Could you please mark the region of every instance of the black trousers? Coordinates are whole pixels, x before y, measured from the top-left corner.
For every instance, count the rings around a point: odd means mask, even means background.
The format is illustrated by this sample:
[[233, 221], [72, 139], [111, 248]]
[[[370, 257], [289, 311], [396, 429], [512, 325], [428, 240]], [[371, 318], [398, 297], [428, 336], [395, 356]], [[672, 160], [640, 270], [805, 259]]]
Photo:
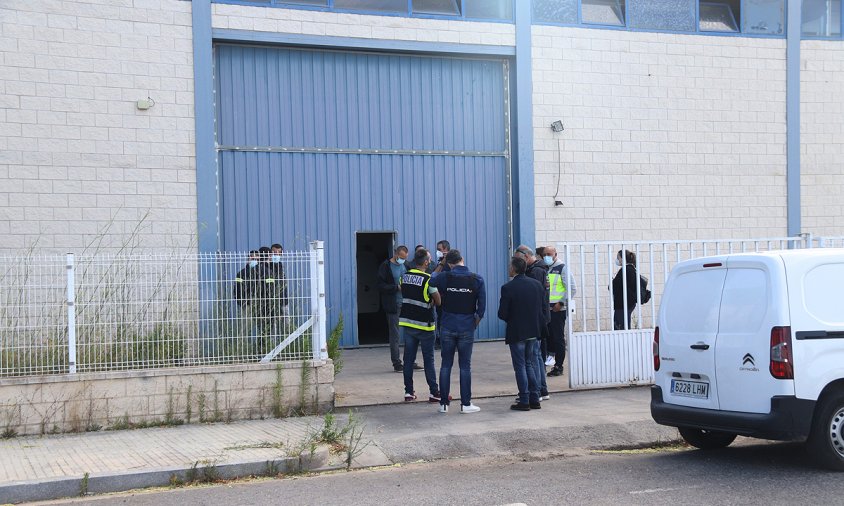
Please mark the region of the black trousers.
[[557, 312], [551, 311], [551, 320], [548, 325], [549, 343], [549, 350], [555, 353], [555, 368], [562, 369], [566, 354], [565, 329], [565, 325], [567, 310]]

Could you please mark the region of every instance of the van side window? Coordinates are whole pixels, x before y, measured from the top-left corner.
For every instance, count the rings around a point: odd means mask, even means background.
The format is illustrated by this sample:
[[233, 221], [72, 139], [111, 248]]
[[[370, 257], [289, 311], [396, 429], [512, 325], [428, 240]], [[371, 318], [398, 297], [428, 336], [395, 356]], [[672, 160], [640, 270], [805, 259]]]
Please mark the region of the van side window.
[[721, 305], [719, 336], [723, 334], [746, 333], [753, 333], [759, 330], [767, 311], [769, 298], [767, 274], [762, 270], [746, 268], [730, 268], [727, 273]]
[[686, 272], [678, 276], [671, 286], [671, 296], [663, 299], [668, 301], [665, 309], [667, 330], [674, 332], [686, 332], [715, 334], [718, 329], [719, 306], [722, 292], [725, 273], [725, 269], [712, 269], [714, 270]]
[[840, 295], [831, 293], [830, 288], [835, 287], [839, 290], [844, 284], [844, 264], [838, 263], [830, 263], [817, 266], [805, 274], [803, 285], [803, 297], [807, 312], [819, 321], [829, 325], [838, 326], [844, 325], [844, 306]]

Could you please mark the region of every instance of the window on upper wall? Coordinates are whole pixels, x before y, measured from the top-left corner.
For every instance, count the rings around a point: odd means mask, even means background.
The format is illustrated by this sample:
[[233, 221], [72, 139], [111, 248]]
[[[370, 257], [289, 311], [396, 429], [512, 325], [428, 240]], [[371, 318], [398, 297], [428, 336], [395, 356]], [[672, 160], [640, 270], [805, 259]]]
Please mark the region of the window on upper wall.
[[841, 18], [842, 0], [803, 0], [802, 7], [802, 36], [832, 38], [841, 36]]
[[636, 29], [695, 32], [695, 10], [696, 0], [648, 0], [631, 2], [628, 7], [629, 14], [628, 25]]
[[581, 18], [583, 23], [618, 26], [625, 26], [625, 4], [624, 0], [582, 0], [581, 7]]
[[755, 34], [782, 35], [785, 31], [785, 0], [744, 0], [743, 8], [741, 14], [741, 20], [742, 33]]
[[463, 4], [464, 14], [466, 18], [499, 20], [513, 20], [513, 0], [463, 0]]
[[340, 9], [357, 10], [377, 12], [398, 13], [402, 13], [407, 14], [408, 10], [407, 0], [334, 0], [334, 7]]
[[739, 32], [739, 27], [741, 0], [720, 0], [715, 2], [705, 1], [699, 2], [699, 27], [700, 31], [714, 32]]
[[412, 0], [412, 12], [415, 14], [422, 14], [445, 15], [460, 16], [460, 0]]
[[300, 5], [317, 6], [328, 7], [328, 0], [276, 0], [276, 4], [277, 3], [283, 6], [284, 4], [293, 5]]
[[569, 24], [578, 24], [578, 9], [577, 0], [533, 0], [532, 9], [532, 16], [534, 20], [539, 22]]

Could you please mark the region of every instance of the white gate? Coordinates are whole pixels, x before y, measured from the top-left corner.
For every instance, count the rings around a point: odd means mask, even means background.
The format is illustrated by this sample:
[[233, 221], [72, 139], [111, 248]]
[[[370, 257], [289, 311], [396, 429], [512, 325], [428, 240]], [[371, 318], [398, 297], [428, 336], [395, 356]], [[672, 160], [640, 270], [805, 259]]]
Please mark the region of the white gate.
[[[672, 267], [679, 262], [698, 257], [721, 254], [843, 245], [840, 238], [813, 238], [807, 235], [798, 237], [689, 241], [597, 242], [571, 242], [558, 244], [558, 249], [576, 282], [578, 289], [574, 297], [568, 292], [568, 307], [577, 309], [570, 312], [567, 320], [569, 355], [569, 378], [571, 389], [596, 387], [651, 384], [654, 379], [652, 352], [653, 330], [665, 282]], [[615, 261], [618, 251], [629, 251], [635, 255], [638, 274], [646, 278], [652, 297], [648, 303], [641, 304], [641, 291], [637, 289], [635, 299], [627, 301], [626, 265], [617, 266]], [[629, 324], [622, 316], [622, 329], [614, 330], [612, 279], [621, 271], [623, 311], [632, 310]]]

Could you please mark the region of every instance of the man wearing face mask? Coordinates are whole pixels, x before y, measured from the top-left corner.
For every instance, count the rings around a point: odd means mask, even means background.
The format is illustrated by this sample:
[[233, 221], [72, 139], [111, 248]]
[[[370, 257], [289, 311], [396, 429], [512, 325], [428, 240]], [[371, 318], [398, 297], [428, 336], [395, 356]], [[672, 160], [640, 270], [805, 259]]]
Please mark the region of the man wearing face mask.
[[550, 314], [548, 302], [549, 298], [548, 272], [547, 267], [543, 261], [535, 257], [534, 249], [526, 245], [520, 245], [516, 250], [514, 256], [524, 259], [526, 264], [525, 275], [536, 280], [543, 286], [545, 297], [543, 301], [541, 310], [545, 320], [540, 335], [537, 336], [537, 345], [535, 348], [535, 358], [536, 364], [532, 371], [536, 377], [536, 381], [539, 386], [540, 394], [540, 400], [547, 400], [550, 398], [547, 386], [545, 370], [545, 360], [544, 356], [547, 351], [547, 325], [550, 321]]
[[573, 299], [576, 294], [576, 285], [574, 277], [569, 273], [567, 267], [558, 257], [556, 247], [547, 245], [544, 249], [543, 261], [549, 268], [548, 276], [549, 286], [550, 321], [548, 325], [549, 347], [555, 356], [554, 366], [547, 376], [561, 376], [563, 372], [563, 365], [566, 354], [565, 327], [567, 312], [567, 291], [571, 291], [569, 296]]
[[381, 301], [381, 305], [387, 317], [391, 358], [394, 372], [403, 372], [403, 367], [399, 347], [399, 319], [402, 297], [400, 285], [402, 276], [407, 270], [405, 264], [408, 254], [408, 247], [401, 245], [394, 249], [394, 255], [379, 266], [377, 273], [378, 285]]

